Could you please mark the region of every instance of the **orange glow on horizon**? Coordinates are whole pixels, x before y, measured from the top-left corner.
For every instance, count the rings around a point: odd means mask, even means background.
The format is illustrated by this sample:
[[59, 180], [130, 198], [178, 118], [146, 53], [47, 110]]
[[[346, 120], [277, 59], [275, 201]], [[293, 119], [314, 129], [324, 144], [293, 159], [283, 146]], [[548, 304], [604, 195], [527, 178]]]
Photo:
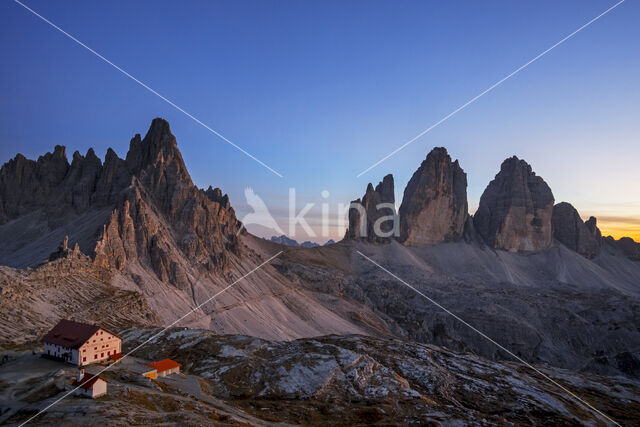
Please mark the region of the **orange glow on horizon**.
[[635, 242], [640, 242], [640, 221], [636, 224], [632, 224], [614, 221], [598, 221], [598, 228], [600, 229], [603, 236], [611, 236], [616, 239], [623, 237], [628, 237], [632, 238]]

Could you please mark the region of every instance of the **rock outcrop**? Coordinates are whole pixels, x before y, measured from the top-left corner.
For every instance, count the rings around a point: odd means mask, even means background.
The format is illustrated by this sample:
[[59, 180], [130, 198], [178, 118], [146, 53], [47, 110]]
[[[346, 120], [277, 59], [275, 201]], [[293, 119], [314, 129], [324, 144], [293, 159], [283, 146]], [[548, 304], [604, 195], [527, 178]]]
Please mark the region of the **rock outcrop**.
[[69, 241], [68, 236], [66, 236], [61, 243], [55, 251], [51, 253], [48, 260], [51, 261], [64, 258], [79, 258], [77, 259], [85, 258], [89, 258], [82, 254], [77, 242], [71, 250], [68, 245]]
[[596, 225], [596, 219], [592, 216], [588, 225], [582, 220], [577, 210], [570, 204], [566, 202], [562, 202], [553, 206], [552, 220], [553, 234], [555, 239], [571, 249], [590, 259], [599, 254], [601, 246], [600, 232]]
[[488, 185], [481, 197], [478, 210], [474, 216], [474, 227], [488, 245], [494, 248], [515, 251], [535, 251], [551, 247], [553, 240], [551, 223], [554, 200], [551, 190], [542, 178], [536, 175], [528, 163], [513, 156], [502, 163], [500, 171]]
[[395, 201], [393, 176], [390, 174], [385, 176], [375, 189], [371, 183], [368, 184], [365, 194], [362, 199], [358, 199], [351, 202], [351, 207], [348, 214], [349, 221], [349, 225], [345, 235], [345, 239], [350, 239], [365, 240], [371, 242], [382, 243], [387, 242], [396, 234], [394, 227], [397, 227], [397, 219], [395, 211]]
[[405, 189], [402, 203], [399, 210], [400, 220], [400, 241], [407, 245], [431, 244], [460, 239], [463, 235], [465, 226], [468, 216], [468, 207], [466, 191], [467, 183], [466, 174], [459, 165], [457, 160], [453, 163], [445, 148], [434, 148], [413, 175]]

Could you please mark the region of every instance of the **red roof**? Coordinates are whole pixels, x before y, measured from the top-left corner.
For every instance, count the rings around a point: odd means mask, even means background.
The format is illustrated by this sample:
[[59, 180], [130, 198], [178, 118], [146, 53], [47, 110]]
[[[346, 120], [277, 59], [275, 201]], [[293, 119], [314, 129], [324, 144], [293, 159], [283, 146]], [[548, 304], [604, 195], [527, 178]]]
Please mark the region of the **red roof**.
[[157, 372], [161, 372], [181, 366], [182, 365], [170, 359], [166, 359], [155, 362], [153, 362], [146, 365], [148, 366], [156, 369]]
[[99, 330], [101, 329], [119, 338], [119, 336], [97, 325], [89, 324], [63, 319], [62, 318], [54, 328], [43, 337], [42, 341], [56, 345], [58, 345], [69, 348], [78, 348], [82, 345]]
[[74, 379], [73, 386], [80, 386], [80, 387], [88, 390], [92, 389], [95, 383], [100, 379], [108, 383], [109, 381], [97, 375], [94, 375], [89, 373], [85, 373], [83, 379], [79, 381]]
[[83, 344], [101, 328], [99, 326], [62, 319], [58, 323], [51, 331], [44, 336], [42, 340], [45, 342], [69, 348], [78, 348]]

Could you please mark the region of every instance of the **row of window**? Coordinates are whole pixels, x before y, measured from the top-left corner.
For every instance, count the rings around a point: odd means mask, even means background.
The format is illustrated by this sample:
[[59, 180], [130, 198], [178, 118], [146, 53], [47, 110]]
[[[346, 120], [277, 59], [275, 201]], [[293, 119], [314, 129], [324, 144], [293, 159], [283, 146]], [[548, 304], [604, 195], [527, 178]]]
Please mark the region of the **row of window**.
[[[104, 348], [109, 346], [111, 344], [105, 344], [107, 345], [103, 345], [102, 344], [101, 349], [105, 349]], [[97, 351], [98, 347], [96, 347], [98, 346], [94, 347], [94, 351]], [[82, 349], [82, 352], [85, 353], [86, 351], [86, 349]]]
[[[108, 337], [107, 335], [107, 340], [110, 340], [111, 338], [110, 334]], [[100, 330], [99, 335], [102, 335], [103, 333], [103, 331], [101, 331]], [[93, 339], [93, 343], [97, 342], [96, 341], [96, 339]], [[105, 339], [101, 338], [100, 337], [100, 341], [102, 341]], [[98, 334], [99, 333], [96, 333], [96, 337]]]
[[[96, 353], [94, 356], [94, 360], [96, 360], [98, 359], [98, 355]], [[88, 357], [84, 356], [82, 361], [85, 362], [86, 362], [87, 358]], [[100, 356], [100, 358], [104, 358], [104, 353], [101, 353]], [[107, 354], [107, 356], [109, 356], [111, 355], [111, 351], [108, 351]], [[114, 349], [113, 354], [116, 354], [116, 352]]]

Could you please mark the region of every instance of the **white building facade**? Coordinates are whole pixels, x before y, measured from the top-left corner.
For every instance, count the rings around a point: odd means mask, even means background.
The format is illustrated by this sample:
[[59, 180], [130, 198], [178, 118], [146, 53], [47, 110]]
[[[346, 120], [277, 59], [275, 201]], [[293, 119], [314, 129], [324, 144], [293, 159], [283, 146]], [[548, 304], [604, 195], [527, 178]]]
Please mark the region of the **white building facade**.
[[122, 339], [117, 335], [99, 326], [66, 320], [62, 320], [43, 338], [44, 348], [44, 356], [57, 359], [79, 366], [105, 361], [121, 352]]

